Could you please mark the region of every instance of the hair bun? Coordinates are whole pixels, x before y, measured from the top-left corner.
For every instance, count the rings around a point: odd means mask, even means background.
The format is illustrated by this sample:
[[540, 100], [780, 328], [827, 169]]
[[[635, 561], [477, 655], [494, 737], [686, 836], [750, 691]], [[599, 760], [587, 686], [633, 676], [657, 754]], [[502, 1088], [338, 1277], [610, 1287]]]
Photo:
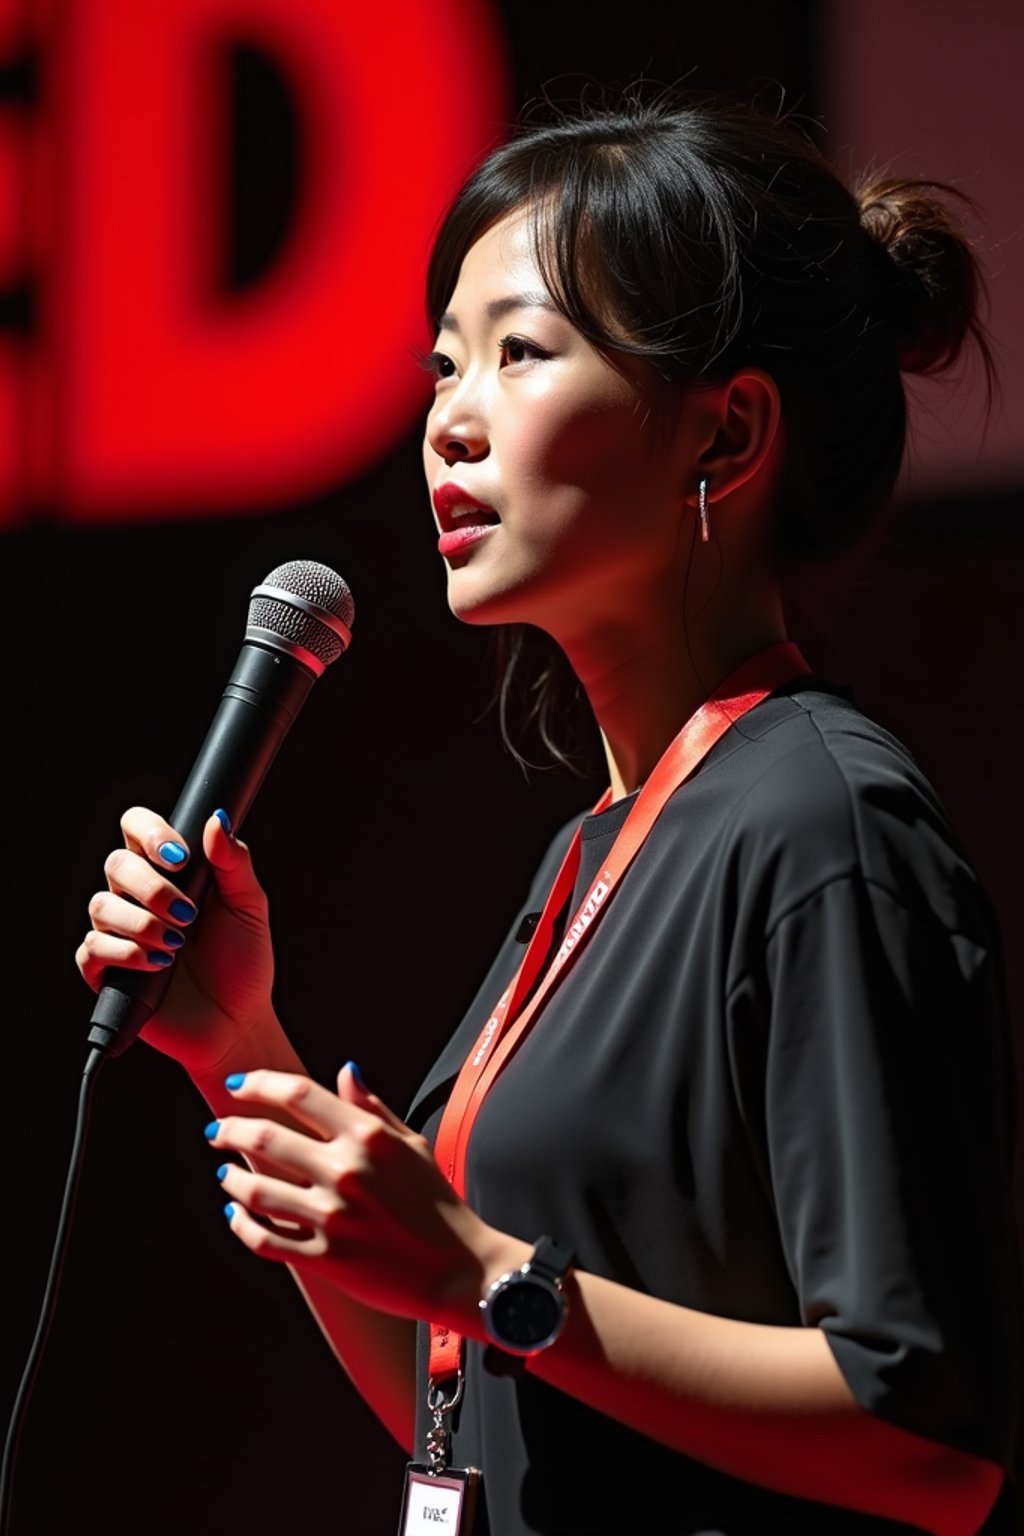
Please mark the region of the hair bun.
[[953, 200], [970, 207], [969, 199], [944, 183], [886, 178], [874, 180], [857, 189], [862, 227], [892, 261], [899, 275], [896, 319], [899, 337], [899, 366], [905, 372], [936, 373], [954, 365], [969, 337], [975, 338], [988, 364], [988, 351], [979, 314], [984, 283], [969, 242], [949, 202]]

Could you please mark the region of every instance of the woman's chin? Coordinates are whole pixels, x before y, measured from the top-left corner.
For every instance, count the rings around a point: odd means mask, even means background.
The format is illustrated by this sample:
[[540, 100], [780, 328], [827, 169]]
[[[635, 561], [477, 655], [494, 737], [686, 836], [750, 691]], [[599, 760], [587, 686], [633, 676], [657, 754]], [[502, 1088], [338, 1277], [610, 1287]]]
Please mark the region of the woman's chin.
[[499, 606], [484, 600], [478, 601], [465, 600], [460, 593], [456, 598], [449, 589], [448, 606], [453, 616], [462, 623], [479, 626], [490, 626], [510, 622], [517, 622], [514, 618], [506, 616]]
[[462, 622], [477, 625], [490, 625], [524, 621], [511, 594], [497, 590], [493, 584], [478, 579], [477, 574], [456, 567], [448, 572], [447, 598], [450, 612]]

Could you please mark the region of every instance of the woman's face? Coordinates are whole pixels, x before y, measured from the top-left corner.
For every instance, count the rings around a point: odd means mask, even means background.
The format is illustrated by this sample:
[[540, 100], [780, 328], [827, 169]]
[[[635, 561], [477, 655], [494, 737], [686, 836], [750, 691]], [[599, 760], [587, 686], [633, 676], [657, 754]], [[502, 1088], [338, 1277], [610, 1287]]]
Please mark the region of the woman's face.
[[554, 309], [535, 261], [530, 218], [517, 211], [480, 236], [465, 257], [432, 357], [437, 383], [424, 437], [425, 468], [447, 570], [450, 608], [461, 618], [480, 623], [529, 622], [546, 629], [565, 644], [598, 626], [630, 620], [663, 587], [678, 603], [681, 523], [694, 515], [684, 506], [695, 485], [685, 430], [666, 427], [658, 412], [649, 364], [617, 354], [614, 366]]

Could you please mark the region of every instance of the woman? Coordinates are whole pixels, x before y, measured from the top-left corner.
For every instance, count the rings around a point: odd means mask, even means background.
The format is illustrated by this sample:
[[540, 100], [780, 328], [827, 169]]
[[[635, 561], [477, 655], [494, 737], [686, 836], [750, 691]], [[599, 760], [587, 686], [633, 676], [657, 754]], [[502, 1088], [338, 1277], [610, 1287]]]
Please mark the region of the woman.
[[244, 846], [214, 817], [203, 840], [216, 882], [194, 935], [161, 874], [187, 857], [172, 827], [151, 811], [129, 810], [78, 960], [94, 987], [108, 963], [148, 969], [181, 949], [174, 986], [146, 1038], [184, 1063], [218, 1117], [207, 1130], [214, 1147], [248, 1159], [220, 1167], [232, 1232], [259, 1255], [286, 1261], [365, 1400], [421, 1462], [433, 1427], [435, 1462], [483, 1469], [480, 1529], [519, 1532], [977, 1532], [999, 1497], [1009, 1450], [1013, 1302], [1001, 988], [993, 919], [928, 786], [902, 747], [806, 671], [786, 636], [779, 574], [791, 559], [835, 553], [860, 539], [894, 483], [905, 437], [901, 368], [929, 372], [953, 362], [977, 328], [977, 277], [968, 247], [935, 189], [890, 181], [852, 196], [809, 145], [785, 127], [729, 105], [630, 107], [529, 132], [494, 154], [465, 186], [442, 227], [429, 274], [436, 388], [423, 448], [453, 612], [470, 623], [535, 626], [555, 641], [584, 689], [604, 741], [611, 789], [597, 812], [557, 839], [479, 997], [402, 1122], [346, 1066], [333, 1093], [309, 1081], [274, 1016], [265, 903]]

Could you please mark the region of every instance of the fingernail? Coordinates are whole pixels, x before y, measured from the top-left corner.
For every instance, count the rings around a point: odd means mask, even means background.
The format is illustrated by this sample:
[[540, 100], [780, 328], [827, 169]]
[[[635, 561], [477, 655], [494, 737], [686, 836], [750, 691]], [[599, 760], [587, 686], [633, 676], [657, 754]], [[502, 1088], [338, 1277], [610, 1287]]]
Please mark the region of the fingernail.
[[168, 840], [161, 844], [158, 849], [158, 856], [166, 863], [176, 866], [183, 864], [188, 856], [186, 849], [177, 842]]
[[170, 904], [168, 910], [171, 916], [181, 923], [191, 923], [197, 915], [197, 908], [191, 902], [184, 898], [175, 898]]
[[204, 1135], [208, 1140], [212, 1140], [217, 1136], [220, 1126], [220, 1120], [214, 1120], [207, 1124], [204, 1130]]
[[345, 1065], [345, 1069], [350, 1072], [357, 1086], [361, 1089], [365, 1089], [366, 1086], [359, 1068], [355, 1062], [350, 1060]]
[[184, 936], [176, 930], [166, 929], [163, 934], [161, 942], [173, 950], [181, 947], [184, 943]]
[[227, 1174], [231, 1165], [223, 1164], [216, 1170], [216, 1176], [218, 1180], [223, 1181]]
[[231, 819], [225, 809], [219, 808], [214, 813], [226, 834], [231, 835], [232, 829]]
[[147, 959], [150, 964], [160, 967], [165, 967], [171, 964], [173, 960], [173, 956], [163, 951], [153, 951], [148, 953]]
[[229, 1202], [224, 1207], [224, 1214], [229, 1222], [232, 1220], [235, 1214], [235, 1206], [233, 1202]]
[[235, 1091], [241, 1087], [245, 1080], [246, 1073], [232, 1073], [225, 1078], [225, 1087], [231, 1091]]

